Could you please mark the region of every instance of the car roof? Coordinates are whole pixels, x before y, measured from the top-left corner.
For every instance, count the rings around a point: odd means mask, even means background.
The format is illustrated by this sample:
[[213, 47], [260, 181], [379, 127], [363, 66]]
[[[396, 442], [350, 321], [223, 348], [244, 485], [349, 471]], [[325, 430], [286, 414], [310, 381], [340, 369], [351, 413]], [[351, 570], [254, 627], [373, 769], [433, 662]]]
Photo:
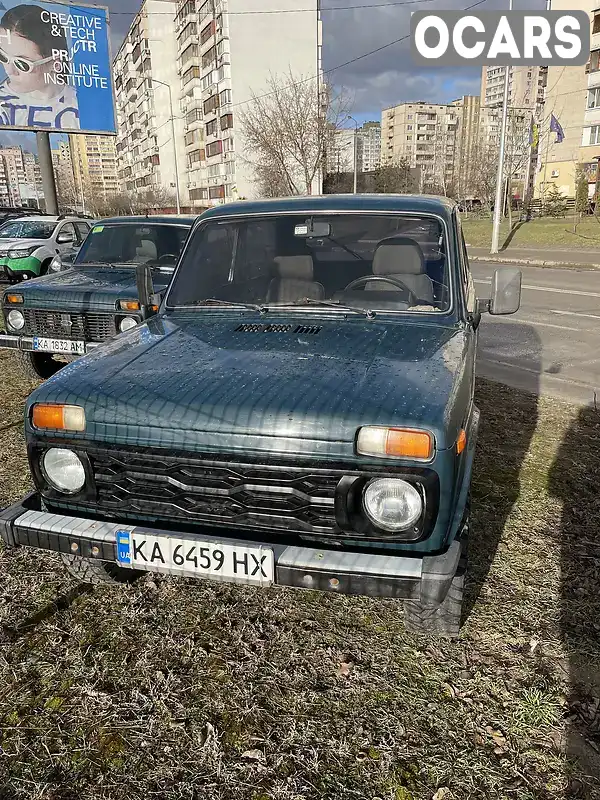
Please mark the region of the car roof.
[[292, 197], [265, 200], [233, 202], [211, 208], [201, 215], [201, 219], [247, 214], [330, 212], [400, 212], [427, 213], [448, 217], [456, 206], [454, 201], [445, 197], [430, 195], [398, 194], [359, 194], [353, 195], [345, 194]]
[[40, 214], [39, 216], [34, 214], [35, 215], [28, 215], [15, 217], [11, 218], [10, 222], [28, 221], [28, 222], [33, 220], [37, 222], [41, 221], [46, 222], [53, 222], [55, 223], [59, 221], [59, 217], [55, 216], [51, 216]]
[[108, 218], [98, 219], [96, 224], [121, 224], [132, 223], [139, 224], [141, 223], [150, 225], [153, 224], [170, 224], [190, 227], [197, 218], [197, 215], [152, 215], [150, 216], [140, 215], [138, 216], [120, 216]]

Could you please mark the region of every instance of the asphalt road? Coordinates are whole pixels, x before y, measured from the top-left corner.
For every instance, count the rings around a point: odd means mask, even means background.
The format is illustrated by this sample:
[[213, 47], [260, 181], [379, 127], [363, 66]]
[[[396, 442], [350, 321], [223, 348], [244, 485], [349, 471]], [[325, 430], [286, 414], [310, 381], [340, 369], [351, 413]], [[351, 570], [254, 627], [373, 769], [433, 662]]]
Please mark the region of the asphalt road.
[[[593, 404], [595, 391], [600, 408], [600, 271], [524, 267], [521, 308], [515, 315], [503, 317], [483, 315], [479, 336], [478, 371], [480, 375], [523, 389], [556, 397], [580, 404]], [[489, 297], [491, 275], [502, 264], [478, 262], [471, 265], [478, 297]]]

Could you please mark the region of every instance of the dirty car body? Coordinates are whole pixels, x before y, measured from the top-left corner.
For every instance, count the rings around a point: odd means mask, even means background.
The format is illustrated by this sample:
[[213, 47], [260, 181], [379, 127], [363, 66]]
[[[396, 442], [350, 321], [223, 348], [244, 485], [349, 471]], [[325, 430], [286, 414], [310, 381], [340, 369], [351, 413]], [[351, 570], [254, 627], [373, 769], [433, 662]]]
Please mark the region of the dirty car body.
[[[25, 410], [28, 451], [36, 492], [4, 513], [3, 535], [9, 543], [58, 550], [73, 573], [121, 581], [152, 571], [267, 586], [273, 584], [403, 599], [408, 626], [452, 636], [458, 632], [466, 556], [469, 490], [479, 414], [473, 400], [477, 328], [483, 303], [476, 301], [456, 206], [443, 198], [360, 195], [233, 203], [205, 213], [193, 229], [158, 315], [70, 366], [32, 393]], [[518, 280], [515, 274], [495, 283], [506, 292]], [[506, 313], [507, 304], [496, 298], [495, 313]]]
[[120, 217], [103, 220], [95, 224], [76, 256], [70, 269], [53, 272], [41, 278], [25, 282], [4, 291], [2, 300], [5, 333], [0, 334], [0, 346], [21, 351], [25, 365], [34, 376], [47, 379], [63, 365], [55, 356], [72, 358], [82, 355], [123, 330], [140, 323], [145, 315], [138, 301], [135, 266], [145, 262], [151, 267], [156, 293], [162, 296], [173, 274], [176, 261], [193, 222], [194, 217]]

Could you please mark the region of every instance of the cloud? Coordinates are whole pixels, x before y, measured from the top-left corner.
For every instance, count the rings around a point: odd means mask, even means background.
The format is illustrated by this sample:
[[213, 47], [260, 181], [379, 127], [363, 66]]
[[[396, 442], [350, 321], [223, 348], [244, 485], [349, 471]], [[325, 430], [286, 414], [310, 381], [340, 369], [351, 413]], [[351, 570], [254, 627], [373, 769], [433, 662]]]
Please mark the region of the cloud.
[[[323, 67], [326, 72], [326, 79], [338, 87], [344, 87], [355, 99], [353, 114], [378, 119], [381, 109], [396, 104], [421, 100], [440, 103], [452, 101], [465, 94], [479, 94], [480, 68], [460, 67], [454, 68], [416, 67], [412, 61], [409, 37], [411, 12], [425, 10], [433, 12], [440, 10], [465, 9], [473, 0], [426, 1], [399, 5], [400, 0], [336, 0], [322, 0], [323, 32]], [[545, 0], [522, 0], [519, 5], [520, 10], [528, 8], [545, 9]], [[386, 3], [382, 8], [354, 8], [350, 10], [327, 10], [346, 5], [368, 5]], [[486, 10], [505, 8], [506, 4], [500, 0], [488, 0], [484, 6]], [[407, 38], [364, 58], [356, 58], [403, 37]]]

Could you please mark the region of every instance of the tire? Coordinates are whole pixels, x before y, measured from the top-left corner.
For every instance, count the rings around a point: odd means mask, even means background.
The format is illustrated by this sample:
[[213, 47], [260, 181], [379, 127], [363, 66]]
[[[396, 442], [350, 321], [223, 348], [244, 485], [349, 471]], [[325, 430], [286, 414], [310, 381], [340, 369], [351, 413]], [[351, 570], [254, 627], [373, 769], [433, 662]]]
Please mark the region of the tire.
[[48, 259], [42, 263], [40, 267], [39, 275], [38, 277], [45, 276], [48, 272], [49, 267], [52, 261], [52, 259]]
[[404, 617], [405, 627], [409, 632], [429, 634], [445, 638], [454, 639], [458, 638], [461, 625], [463, 606], [463, 599], [467, 569], [468, 514], [463, 523], [461, 535], [461, 553], [457, 570], [446, 596], [442, 603], [436, 607], [425, 606], [417, 601], [404, 601]]
[[144, 573], [138, 570], [132, 570], [123, 568], [113, 562], [108, 562], [67, 554], [61, 554], [61, 559], [70, 575], [83, 583], [94, 585], [107, 585], [130, 584], [138, 580]]
[[59, 362], [54, 359], [51, 354], [45, 353], [36, 353], [28, 351], [21, 351], [16, 354], [22, 370], [26, 377], [37, 381], [41, 380], [45, 380], [51, 377], [63, 367], [64, 363]]

